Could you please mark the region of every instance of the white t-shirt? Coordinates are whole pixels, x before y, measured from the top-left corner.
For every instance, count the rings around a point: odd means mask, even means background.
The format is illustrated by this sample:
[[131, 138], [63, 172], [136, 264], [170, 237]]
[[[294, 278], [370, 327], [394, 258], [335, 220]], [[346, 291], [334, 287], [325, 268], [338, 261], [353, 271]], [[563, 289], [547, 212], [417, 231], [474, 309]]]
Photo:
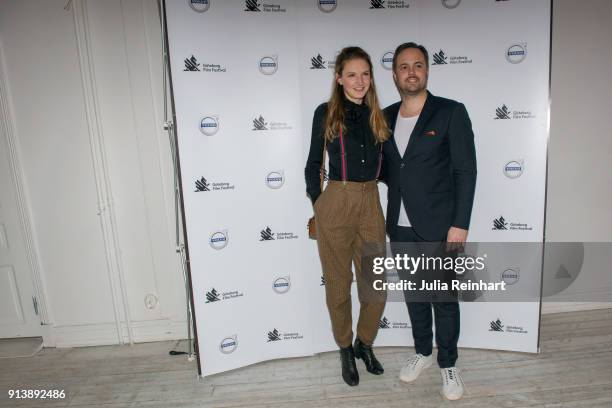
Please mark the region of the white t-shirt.
[[[403, 157], [409, 142], [411, 134], [418, 120], [419, 116], [409, 117], [407, 118], [403, 117], [398, 112], [395, 129], [394, 136], [401, 157]], [[411, 225], [404, 206], [403, 199], [402, 197], [401, 202], [399, 216], [397, 226], [410, 227]]]

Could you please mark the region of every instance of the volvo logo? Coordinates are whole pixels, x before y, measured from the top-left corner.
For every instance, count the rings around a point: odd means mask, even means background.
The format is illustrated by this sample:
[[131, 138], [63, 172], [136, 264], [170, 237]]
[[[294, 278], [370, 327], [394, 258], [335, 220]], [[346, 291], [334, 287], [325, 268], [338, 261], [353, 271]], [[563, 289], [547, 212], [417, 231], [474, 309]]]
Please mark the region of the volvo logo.
[[233, 336], [231, 337], [227, 337], [222, 340], [219, 347], [220, 351], [224, 354], [229, 354], [235, 351], [238, 345], [237, 336]]
[[457, 7], [458, 7], [461, 2], [461, 0], [442, 0], [442, 5], [448, 9], [453, 9]]
[[523, 161], [518, 161], [514, 160], [509, 162], [504, 165], [504, 170], [503, 170], [506, 177], [513, 179], [520, 177], [522, 175], [524, 168]]
[[337, 0], [316, 0], [317, 7], [318, 7], [320, 11], [327, 13], [333, 12], [337, 7]]
[[278, 68], [278, 64], [277, 57], [275, 56], [265, 56], [260, 59], [259, 64], [259, 69], [262, 74], [266, 75], [270, 75], [275, 74]]
[[226, 247], [228, 243], [228, 240], [227, 231], [219, 231], [214, 233], [213, 233], [210, 238], [209, 243], [212, 248], [218, 250], [220, 250]]
[[205, 116], [200, 122], [200, 130], [204, 135], [208, 136], [212, 136], [216, 134], [219, 128], [218, 117], [210, 116]]
[[210, 0], [188, 0], [188, 3], [191, 8], [192, 9], [197, 12], [202, 13], [207, 11], [210, 7]]
[[388, 70], [392, 70], [392, 66], [393, 62], [394, 52], [390, 51], [387, 51], [381, 58], [381, 63], [382, 67]]
[[515, 268], [509, 268], [505, 270], [504, 270], [501, 275], [501, 279], [508, 285], [512, 285], [519, 281], [520, 277], [520, 273], [518, 268], [514, 269]]
[[507, 49], [506, 53], [506, 57], [507, 61], [513, 64], [517, 64], [522, 62], [526, 57], [527, 53], [526, 49], [526, 45], [518, 44], [514, 44]]
[[284, 171], [280, 170], [281, 171], [273, 171], [269, 173], [266, 177], [266, 184], [269, 188], [274, 189], [278, 189], [282, 187], [284, 183]]
[[290, 282], [290, 278], [291, 277], [288, 276], [284, 277], [279, 277], [274, 280], [273, 285], [273, 289], [276, 293], [281, 294], [287, 293], [289, 290], [291, 285]]

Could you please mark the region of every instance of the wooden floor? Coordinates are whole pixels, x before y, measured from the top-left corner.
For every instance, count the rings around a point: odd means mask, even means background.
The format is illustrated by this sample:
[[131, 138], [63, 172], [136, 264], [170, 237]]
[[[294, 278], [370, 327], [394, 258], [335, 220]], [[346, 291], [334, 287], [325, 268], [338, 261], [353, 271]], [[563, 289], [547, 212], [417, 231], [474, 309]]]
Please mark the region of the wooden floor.
[[[175, 348], [175, 341], [133, 345], [63, 349], [44, 349], [34, 357], [0, 360], [0, 407], [100, 407], [105, 408], [128, 407], [292, 407], [493, 407], [612, 407], [612, 309], [549, 315], [544, 315], [541, 340], [541, 355], [462, 349], [459, 362], [467, 389], [464, 399], [454, 402], [444, 401], [439, 394], [440, 378], [438, 369], [432, 367], [413, 384], [402, 384], [397, 377], [400, 367], [412, 348], [380, 348], [377, 353], [386, 370], [384, 376], [376, 377], [368, 374], [360, 361], [361, 384], [357, 387], [348, 387], [341, 381], [337, 353], [325, 353], [312, 357], [272, 361], [198, 380], [195, 362], [188, 362], [185, 356], [169, 356], [168, 351]], [[65, 389], [68, 398], [61, 401], [7, 400], [7, 389]]]

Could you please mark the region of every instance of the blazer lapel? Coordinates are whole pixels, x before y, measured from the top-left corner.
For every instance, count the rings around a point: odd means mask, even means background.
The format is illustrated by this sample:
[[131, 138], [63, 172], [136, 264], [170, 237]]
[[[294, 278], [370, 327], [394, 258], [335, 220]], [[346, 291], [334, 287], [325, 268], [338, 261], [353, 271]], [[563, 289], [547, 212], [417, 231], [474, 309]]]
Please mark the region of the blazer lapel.
[[[412, 132], [407, 146], [403, 156], [401, 160], [405, 160], [409, 157], [409, 153], [414, 150], [415, 143], [422, 137], [423, 130], [426, 124], [431, 116], [435, 110], [434, 96], [427, 90], [427, 98], [418, 119]], [[398, 113], [399, 115], [399, 108]], [[397, 144], [396, 147], [397, 150]]]
[[388, 124], [391, 131], [392, 151], [399, 157], [400, 161], [402, 157], [399, 151], [394, 135], [397, 118], [401, 104], [401, 101], [392, 105], [389, 110], [388, 120]]

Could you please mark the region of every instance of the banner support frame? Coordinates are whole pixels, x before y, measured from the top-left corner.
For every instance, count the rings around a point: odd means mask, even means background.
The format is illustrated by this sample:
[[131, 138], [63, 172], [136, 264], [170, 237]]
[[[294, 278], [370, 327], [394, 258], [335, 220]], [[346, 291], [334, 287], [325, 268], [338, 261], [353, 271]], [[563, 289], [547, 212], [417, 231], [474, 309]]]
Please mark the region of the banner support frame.
[[[166, 13], [166, 0], [158, 0], [158, 6], [162, 36], [162, 71], [164, 110], [164, 128], [168, 133], [173, 164], [174, 179], [175, 213], [175, 225], [176, 251], [180, 256], [185, 285], [188, 340], [188, 360], [193, 362], [194, 354], [197, 362], [198, 377], [202, 377], [202, 368], [199, 350], [197, 326], [195, 322], [195, 310], [187, 234], [181, 174], [176, 126], [176, 114], [174, 96], [172, 84], [172, 72], [170, 64], [169, 46]], [[168, 92], [170, 97], [170, 103], [171, 119], [168, 121]]]

